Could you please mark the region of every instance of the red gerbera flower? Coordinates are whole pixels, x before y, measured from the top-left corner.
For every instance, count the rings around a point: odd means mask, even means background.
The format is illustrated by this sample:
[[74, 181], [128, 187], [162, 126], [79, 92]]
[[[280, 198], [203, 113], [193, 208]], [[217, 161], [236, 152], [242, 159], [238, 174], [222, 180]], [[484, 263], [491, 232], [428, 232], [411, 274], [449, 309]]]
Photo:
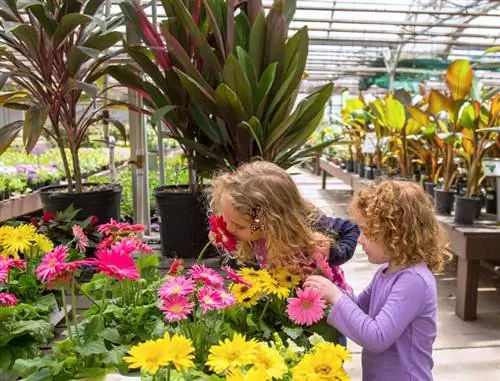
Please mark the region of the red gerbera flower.
[[237, 237], [230, 233], [227, 229], [226, 223], [222, 216], [217, 216], [213, 215], [209, 217], [209, 223], [210, 227], [209, 238], [214, 245], [221, 247], [225, 250], [229, 252], [235, 252], [237, 248]]

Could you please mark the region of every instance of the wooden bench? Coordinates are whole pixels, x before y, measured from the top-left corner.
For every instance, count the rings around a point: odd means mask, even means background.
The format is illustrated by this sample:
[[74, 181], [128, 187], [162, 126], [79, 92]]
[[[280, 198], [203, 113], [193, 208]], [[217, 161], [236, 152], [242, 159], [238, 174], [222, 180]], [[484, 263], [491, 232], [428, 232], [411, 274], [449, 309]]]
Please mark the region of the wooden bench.
[[[500, 260], [500, 228], [496, 226], [494, 219], [488, 220], [477, 220], [473, 226], [457, 225], [451, 216], [436, 216], [448, 234], [450, 242], [450, 250], [458, 258], [457, 267], [456, 298], [455, 313], [465, 321], [471, 321], [477, 319], [477, 306], [480, 260]], [[363, 188], [370, 185], [373, 180], [360, 179], [357, 175], [348, 173], [321, 158], [320, 166], [323, 178], [322, 186], [325, 190], [326, 172], [351, 186], [354, 194]]]

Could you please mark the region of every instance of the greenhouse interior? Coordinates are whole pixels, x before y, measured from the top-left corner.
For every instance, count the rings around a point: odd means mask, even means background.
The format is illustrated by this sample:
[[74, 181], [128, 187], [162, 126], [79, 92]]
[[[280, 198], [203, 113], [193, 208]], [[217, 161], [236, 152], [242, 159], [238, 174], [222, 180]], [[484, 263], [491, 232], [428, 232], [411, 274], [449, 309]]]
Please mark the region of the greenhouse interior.
[[500, 0], [152, 0], [0, 0], [0, 381], [124, 380], [213, 381], [431, 381], [500, 380]]

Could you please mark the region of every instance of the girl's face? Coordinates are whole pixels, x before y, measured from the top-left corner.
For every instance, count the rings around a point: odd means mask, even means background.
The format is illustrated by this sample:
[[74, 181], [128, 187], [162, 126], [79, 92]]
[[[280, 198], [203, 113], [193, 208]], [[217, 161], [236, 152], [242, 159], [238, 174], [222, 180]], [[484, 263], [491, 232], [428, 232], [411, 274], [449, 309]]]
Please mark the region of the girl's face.
[[369, 239], [364, 235], [363, 230], [363, 224], [361, 220], [359, 225], [361, 232], [358, 241], [362, 246], [364, 250], [368, 257], [369, 262], [375, 264], [382, 264], [390, 262], [390, 258], [386, 254], [386, 249], [382, 245], [375, 242]]
[[254, 241], [263, 238], [263, 233], [260, 229], [252, 233], [250, 228], [252, 222], [247, 216], [243, 215], [236, 210], [232, 204], [228, 201], [226, 197], [223, 197], [221, 201], [220, 208], [220, 212], [224, 219], [226, 223], [228, 231], [242, 241]]

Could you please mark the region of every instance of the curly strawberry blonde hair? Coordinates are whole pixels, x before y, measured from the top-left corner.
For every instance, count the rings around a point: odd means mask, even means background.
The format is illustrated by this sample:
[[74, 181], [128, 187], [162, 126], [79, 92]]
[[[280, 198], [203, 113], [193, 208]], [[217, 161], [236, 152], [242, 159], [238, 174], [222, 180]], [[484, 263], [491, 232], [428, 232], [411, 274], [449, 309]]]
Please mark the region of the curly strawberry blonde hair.
[[[211, 181], [208, 194], [212, 211], [217, 213], [222, 199], [228, 200], [237, 211], [249, 221], [252, 221], [251, 215], [254, 208], [262, 208], [263, 212], [264, 234], [267, 252], [266, 258], [267, 264], [271, 267], [285, 267], [298, 270], [301, 264], [309, 264], [313, 262], [314, 255], [325, 250], [333, 244], [333, 239], [314, 231], [311, 227], [321, 215], [320, 211], [311, 203], [303, 198], [290, 175], [284, 170], [275, 164], [264, 161], [256, 161], [242, 165], [235, 171], [220, 174]], [[239, 260], [254, 262], [255, 258], [254, 248], [250, 242], [241, 242], [237, 255]]]
[[436, 272], [441, 271], [444, 264], [450, 257], [447, 247], [447, 238], [445, 233], [434, 213], [433, 204], [420, 185], [410, 181], [386, 180], [375, 183], [371, 186], [360, 191], [353, 199], [349, 207], [349, 212], [360, 225], [362, 232], [368, 239], [381, 245], [387, 249], [387, 254], [396, 265], [403, 266], [410, 266], [422, 262], [426, 262], [430, 270]]

